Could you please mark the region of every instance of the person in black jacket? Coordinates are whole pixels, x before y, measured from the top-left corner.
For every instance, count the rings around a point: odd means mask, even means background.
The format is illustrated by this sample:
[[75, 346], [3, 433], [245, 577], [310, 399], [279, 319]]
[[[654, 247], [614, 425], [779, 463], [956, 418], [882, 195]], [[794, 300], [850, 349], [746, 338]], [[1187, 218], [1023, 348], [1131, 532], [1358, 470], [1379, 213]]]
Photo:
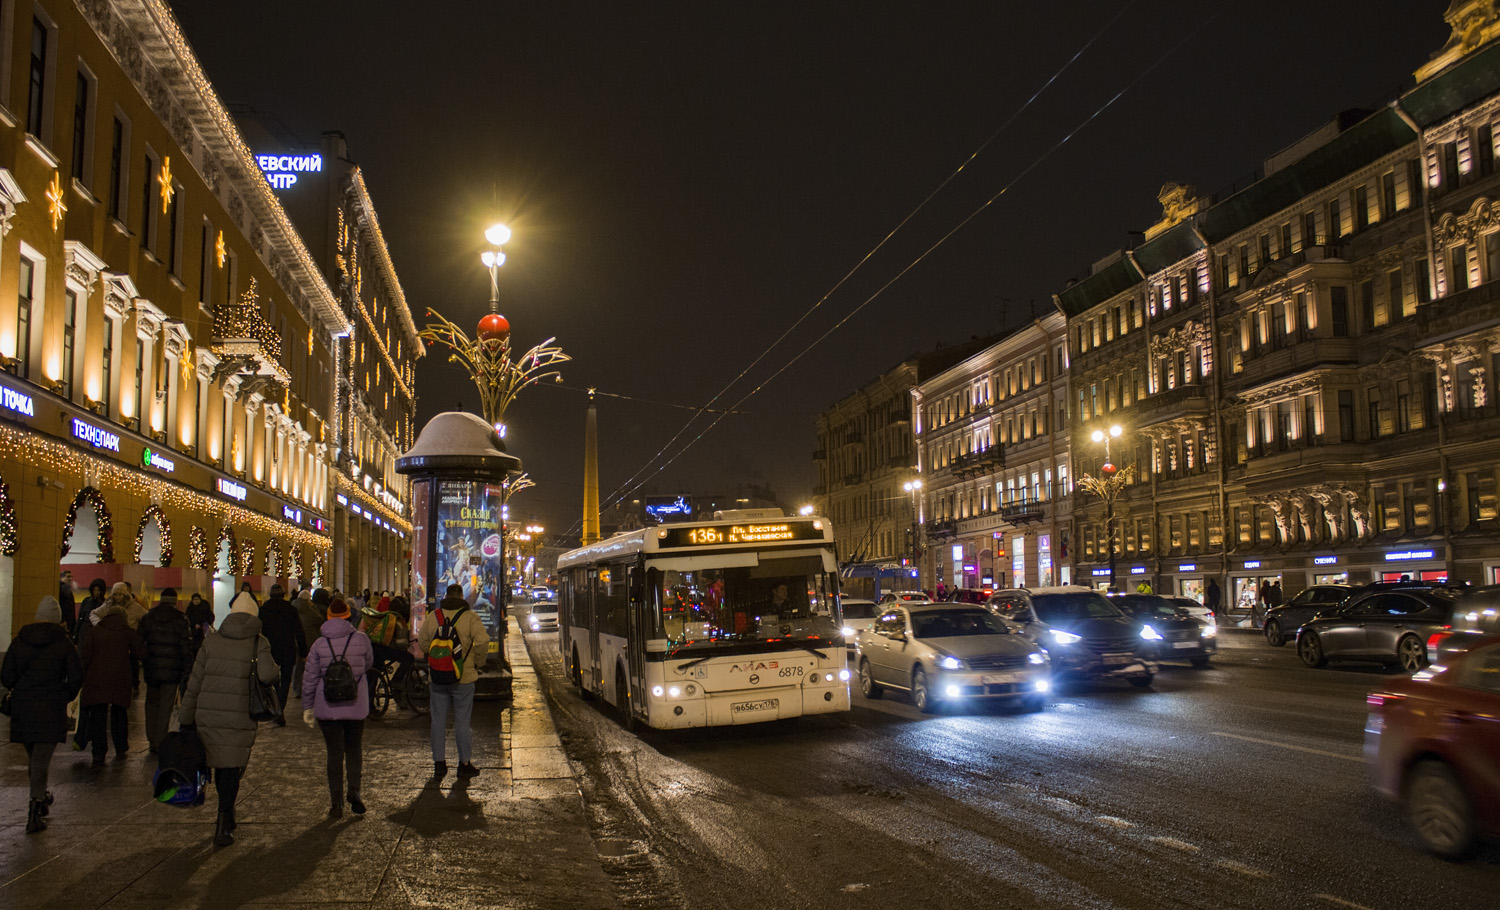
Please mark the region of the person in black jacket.
[[68, 729], [67, 706], [79, 692], [83, 678], [80, 657], [63, 624], [62, 610], [54, 597], [43, 597], [36, 612], [36, 622], [24, 626], [10, 646], [0, 667], [0, 681], [12, 694], [11, 741], [24, 744], [29, 764], [29, 794], [27, 834], [45, 830], [45, 819], [54, 796], [47, 790], [49, 764], [57, 744], [66, 740]]
[[80, 646], [82, 637], [86, 628], [90, 625], [89, 618], [93, 611], [103, 606], [107, 599], [109, 587], [102, 578], [97, 578], [90, 582], [88, 596], [77, 604], [75, 624], [69, 630], [75, 643]]
[[89, 725], [88, 737], [96, 767], [104, 765], [109, 738], [113, 739], [117, 760], [128, 752], [128, 709], [132, 701], [138, 661], [146, 655], [137, 632], [128, 625], [123, 597], [116, 597], [112, 591], [111, 601], [95, 613], [99, 618], [85, 637], [81, 650], [84, 678], [80, 700], [82, 707], [82, 722]]
[[213, 630], [215, 623], [215, 615], [213, 605], [205, 600], [199, 592], [193, 592], [186, 608], [186, 617], [192, 632], [192, 647], [190, 664], [194, 661], [206, 635]]
[[[281, 671], [277, 688], [281, 704], [285, 707], [287, 697], [298, 662], [308, 653], [308, 644], [301, 619], [295, 607], [285, 599], [285, 589], [278, 583], [271, 586], [268, 600], [259, 607], [263, 635], [269, 641], [274, 659]], [[285, 717], [277, 720], [279, 726], [285, 726]]]
[[75, 634], [77, 617], [74, 593], [74, 580], [71, 570], [62, 570], [60, 576], [58, 599], [63, 618], [63, 622], [71, 636]]
[[159, 603], [141, 619], [138, 630], [147, 653], [141, 668], [147, 688], [145, 702], [145, 728], [150, 752], [154, 754], [169, 731], [178, 692], [185, 687], [191, 670], [192, 652], [192, 633], [185, 613], [186, 605], [178, 601], [175, 589], [169, 587], [162, 590]]

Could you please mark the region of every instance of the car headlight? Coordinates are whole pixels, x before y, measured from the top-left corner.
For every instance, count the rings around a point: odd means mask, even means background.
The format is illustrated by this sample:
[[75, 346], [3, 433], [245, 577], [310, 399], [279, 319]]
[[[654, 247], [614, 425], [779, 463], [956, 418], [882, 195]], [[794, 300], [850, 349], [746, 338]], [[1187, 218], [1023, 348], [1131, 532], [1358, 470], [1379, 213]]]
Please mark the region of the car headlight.
[[1150, 641], [1158, 641], [1162, 640], [1162, 635], [1151, 626], [1147, 625], [1142, 628], [1140, 635], [1141, 638]]
[[962, 668], [962, 662], [954, 656], [946, 656], [940, 659], [939, 664], [944, 669], [956, 670]]
[[842, 633], [845, 638], [852, 638], [856, 636], [856, 631], [853, 627], [845, 626], [842, 629]]
[[1216, 626], [1212, 625], [1206, 625], [1201, 631], [1201, 637], [1208, 638], [1215, 637], [1217, 633]]
[[1076, 643], [1082, 640], [1082, 636], [1064, 631], [1058, 630], [1052, 630], [1050, 634], [1058, 645], [1068, 645]]
[[1028, 655], [1028, 662], [1034, 665], [1040, 665], [1045, 663], [1045, 656], [1039, 652], [1033, 652]]
[[533, 617], [530, 621], [530, 627], [534, 630], [539, 630], [540, 626], [540, 621]]

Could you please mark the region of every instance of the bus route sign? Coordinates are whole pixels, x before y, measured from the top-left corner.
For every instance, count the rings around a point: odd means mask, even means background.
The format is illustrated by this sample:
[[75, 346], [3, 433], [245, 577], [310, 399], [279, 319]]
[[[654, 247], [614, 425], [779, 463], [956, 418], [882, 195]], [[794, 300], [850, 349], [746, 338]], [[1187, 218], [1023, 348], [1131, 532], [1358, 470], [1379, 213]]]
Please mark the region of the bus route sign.
[[804, 540], [824, 540], [824, 533], [819, 523], [808, 521], [776, 521], [772, 520], [689, 526], [670, 526], [660, 529], [659, 548], [665, 549], [711, 545], [723, 545]]

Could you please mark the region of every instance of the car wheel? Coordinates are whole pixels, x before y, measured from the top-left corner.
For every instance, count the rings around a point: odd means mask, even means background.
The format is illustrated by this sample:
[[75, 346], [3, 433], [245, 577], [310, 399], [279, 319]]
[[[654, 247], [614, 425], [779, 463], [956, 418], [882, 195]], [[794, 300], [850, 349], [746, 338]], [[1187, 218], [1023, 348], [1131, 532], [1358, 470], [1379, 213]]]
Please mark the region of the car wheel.
[[636, 728], [636, 718], [632, 710], [628, 681], [623, 668], [617, 668], [616, 681], [616, 707], [620, 712], [624, 729], [633, 732]]
[[1147, 674], [1129, 677], [1130, 684], [1138, 688], [1146, 688], [1152, 685], [1154, 674]]
[[1320, 640], [1316, 633], [1306, 632], [1299, 637], [1297, 644], [1298, 655], [1306, 666], [1313, 668], [1319, 668], [1326, 665], [1327, 659], [1322, 647]]
[[1404, 806], [1406, 817], [1425, 848], [1446, 859], [1460, 859], [1472, 854], [1477, 844], [1476, 831], [1469, 799], [1449, 767], [1440, 761], [1428, 760], [1418, 764], [1408, 773], [1404, 791]]
[[1396, 651], [1398, 663], [1403, 671], [1410, 673], [1415, 673], [1427, 665], [1427, 658], [1424, 644], [1419, 638], [1413, 635], [1404, 636], [1398, 643]]
[[934, 713], [938, 707], [938, 703], [930, 689], [925, 672], [919, 667], [913, 670], [911, 694], [914, 705], [923, 713]]
[[1190, 661], [1191, 666], [1197, 669], [1205, 669], [1210, 667], [1210, 657], [1200, 657], [1198, 658], [1192, 658]]
[[1264, 628], [1265, 637], [1269, 645], [1273, 647], [1281, 647], [1286, 643], [1286, 639], [1282, 632], [1279, 621], [1275, 619], [1268, 619]]
[[872, 700], [881, 698], [884, 689], [874, 680], [872, 671], [868, 659], [861, 659], [859, 667], [860, 690], [865, 697]]

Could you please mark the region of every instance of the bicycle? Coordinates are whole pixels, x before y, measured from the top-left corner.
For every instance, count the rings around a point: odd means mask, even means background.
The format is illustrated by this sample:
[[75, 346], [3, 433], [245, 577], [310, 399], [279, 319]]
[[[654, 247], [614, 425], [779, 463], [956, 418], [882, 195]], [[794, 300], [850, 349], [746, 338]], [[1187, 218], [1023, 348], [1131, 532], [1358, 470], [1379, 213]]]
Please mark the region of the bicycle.
[[428, 671], [425, 661], [414, 662], [413, 666], [400, 687], [395, 686], [394, 677], [399, 664], [393, 661], [383, 665], [376, 677], [372, 694], [370, 714], [376, 718], [383, 717], [393, 704], [406, 707], [419, 714], [427, 714], [430, 709], [430, 693]]

